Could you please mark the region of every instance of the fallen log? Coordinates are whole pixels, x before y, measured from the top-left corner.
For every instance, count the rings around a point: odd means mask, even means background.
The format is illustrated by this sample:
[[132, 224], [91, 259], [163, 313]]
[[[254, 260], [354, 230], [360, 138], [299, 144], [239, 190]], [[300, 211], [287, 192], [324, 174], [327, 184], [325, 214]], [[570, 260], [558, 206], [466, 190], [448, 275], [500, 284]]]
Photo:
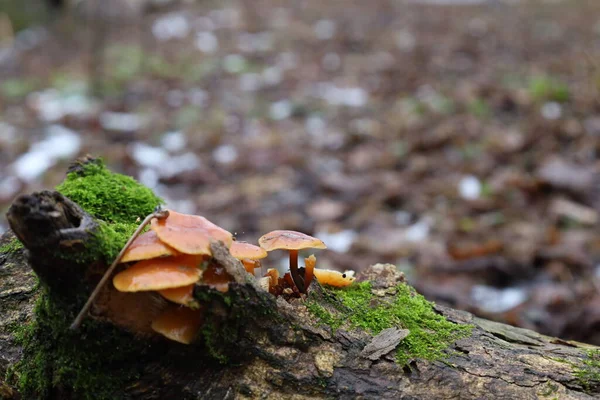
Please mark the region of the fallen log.
[[[0, 397], [4, 399], [208, 399], [232, 398], [497, 399], [588, 399], [600, 397], [600, 348], [545, 336], [534, 332], [478, 318], [472, 314], [428, 303], [404, 282], [404, 276], [392, 265], [377, 264], [366, 269], [349, 289], [327, 289], [314, 284], [306, 298], [287, 301], [263, 290], [221, 243], [211, 244], [214, 260], [225, 268], [235, 280], [225, 294], [197, 284], [192, 295], [207, 309], [201, 333], [190, 346], [170, 341], [152, 331], [149, 321], [168, 303], [154, 292], [120, 294], [110, 284], [104, 289], [79, 331], [68, 327], [135, 224], [155, 207], [159, 200], [133, 180], [108, 172], [97, 160], [87, 159], [72, 167], [65, 183], [55, 191], [46, 191], [17, 198], [8, 213], [11, 230], [0, 238]], [[91, 194], [83, 189], [92, 182]]]

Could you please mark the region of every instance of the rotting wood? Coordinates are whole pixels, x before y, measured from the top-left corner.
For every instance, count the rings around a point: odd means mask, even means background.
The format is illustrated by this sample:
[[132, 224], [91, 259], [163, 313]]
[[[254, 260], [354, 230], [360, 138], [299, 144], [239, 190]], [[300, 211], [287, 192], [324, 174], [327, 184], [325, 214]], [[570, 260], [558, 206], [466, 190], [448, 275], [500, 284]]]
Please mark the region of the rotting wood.
[[[363, 357], [374, 337], [363, 330], [332, 330], [316, 321], [300, 300], [289, 303], [273, 297], [256, 286], [252, 278], [246, 279], [241, 264], [218, 244], [212, 244], [215, 257], [236, 280], [230, 287], [229, 305], [221, 296], [197, 287], [194, 295], [209, 304], [209, 312], [216, 336], [209, 345], [185, 346], [148, 335], [129, 336], [132, 345], [142, 343], [147, 351], [131, 361], [137, 373], [114, 389], [121, 399], [179, 398], [184, 399], [217, 398], [269, 398], [464, 399], [591, 399], [600, 396], [599, 381], [583, 381], [581, 371], [590, 351], [598, 351], [595, 347], [545, 336], [531, 331], [477, 318], [466, 312], [437, 305], [436, 310], [450, 321], [474, 325], [473, 336], [458, 341], [449, 351], [448, 359], [435, 361], [413, 360], [407, 365], [398, 365], [393, 354], [381, 354], [375, 361]], [[73, 293], [73, 286], [67, 286], [63, 274], [74, 272], [41, 243], [51, 243], [60, 252], [70, 253], [75, 246], [83, 246], [95, 228], [93, 220], [75, 204], [54, 192], [44, 192], [40, 195], [17, 200], [17, 213], [10, 214], [11, 223], [29, 249], [8, 250], [0, 255], [0, 379], [0, 392], [4, 398], [19, 398], [17, 390], [4, 380], [7, 371], [22, 358], [21, 347], [15, 337], [15, 327], [32, 320], [34, 304], [38, 295], [33, 269], [67, 300], [75, 301], [81, 293]], [[392, 265], [378, 265], [366, 269], [361, 275], [373, 281], [373, 292], [382, 297], [393, 295], [391, 290], [403, 278]], [[68, 388], [57, 386], [46, 398], [73, 399], [80, 398]], [[219, 355], [228, 360], [223, 366], [206, 354], [216, 349], [211, 346], [221, 346]], [[99, 272], [78, 271], [77, 279], [97, 281]], [[111, 325], [110, 315], [102, 315], [100, 306], [92, 315], [107, 327]], [[8, 232], [1, 237], [0, 247], [14, 241], [14, 233]], [[96, 355], [102, 357], [116, 349], [105, 348]], [[226, 338], [231, 330], [235, 330], [233, 340]], [[78, 345], [90, 339], [81, 337]], [[315, 286], [317, 300], [320, 289]]]

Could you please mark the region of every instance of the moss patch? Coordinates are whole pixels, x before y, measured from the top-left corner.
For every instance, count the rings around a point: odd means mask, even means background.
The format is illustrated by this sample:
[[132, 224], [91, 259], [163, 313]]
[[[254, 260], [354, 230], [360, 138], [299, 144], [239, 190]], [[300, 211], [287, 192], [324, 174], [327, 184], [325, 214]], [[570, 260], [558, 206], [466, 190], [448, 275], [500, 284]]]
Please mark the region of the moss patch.
[[394, 327], [401, 327], [410, 330], [410, 334], [399, 345], [397, 349], [397, 363], [404, 364], [415, 358], [434, 360], [446, 357], [445, 349], [457, 340], [470, 336], [473, 327], [469, 325], [461, 325], [450, 322], [433, 310], [433, 305], [411, 287], [405, 284], [399, 284], [396, 288], [396, 293], [393, 299], [380, 298], [372, 294], [370, 282], [365, 282], [342, 289], [327, 289], [328, 293], [338, 298], [342, 306], [334, 310], [328, 310], [314, 301], [308, 300], [307, 305], [308, 309], [323, 323], [331, 326], [333, 330], [346, 325], [350, 328], [361, 328], [375, 335], [387, 328]]
[[6, 254], [13, 253], [23, 248], [23, 244], [16, 238], [14, 238], [7, 243], [1, 246], [0, 247], [0, 254]]
[[143, 219], [157, 207], [164, 202], [148, 188], [142, 185], [129, 176], [113, 173], [107, 169], [101, 160], [95, 160], [68, 174], [64, 182], [55, 188], [61, 193], [80, 205], [88, 213], [101, 220], [111, 223], [135, 223], [138, 218]]
[[[16, 341], [23, 347], [23, 359], [9, 370], [7, 380], [17, 386], [24, 398], [39, 399], [68, 397], [82, 399], [108, 399], [123, 398], [122, 389], [127, 382], [135, 381], [142, 373], [141, 367], [150, 347], [134, 339], [132, 335], [113, 327], [88, 319], [78, 332], [70, 331], [69, 326], [78, 308], [71, 303], [59, 301], [44, 287], [35, 307], [35, 319], [27, 325], [16, 328], [13, 333]], [[107, 353], [107, 349], [114, 350]]]
[[[86, 283], [81, 281], [81, 286], [72, 288], [73, 292], [83, 294], [76, 301], [55, 295], [48, 288], [44, 287], [34, 310], [34, 320], [27, 324], [16, 328], [13, 332], [16, 340], [23, 347], [23, 359], [9, 370], [9, 380], [17, 386], [25, 398], [47, 399], [51, 398], [106, 399], [123, 398], [122, 388], [137, 378], [151, 351], [157, 351], [143, 341], [136, 340], [132, 335], [119, 329], [88, 318], [77, 332], [71, 331], [69, 327], [89, 291]], [[79, 166], [56, 189], [79, 205], [87, 212], [98, 219], [99, 227], [94, 239], [87, 242], [85, 251], [60, 255], [81, 266], [102, 260], [107, 264], [113, 260], [139, 224], [138, 219], [143, 219], [163, 202], [153, 192], [130, 177], [110, 172], [99, 159]], [[21, 246], [20, 242], [12, 241], [2, 247], [2, 251], [12, 250]]]
[[600, 350], [596, 349], [587, 351], [587, 358], [583, 359], [581, 365], [574, 365], [574, 374], [582, 387], [589, 392], [595, 387], [597, 392], [600, 383]]
[[157, 206], [164, 202], [149, 189], [130, 177], [112, 172], [106, 168], [101, 160], [94, 160], [78, 167], [68, 174], [64, 182], [57, 187], [58, 191], [78, 204], [87, 212], [99, 220], [100, 226], [96, 240], [87, 243], [86, 253], [76, 254], [76, 262], [83, 265], [101, 259], [108, 263], [114, 259], [128, 239], [135, 230], [141, 220], [154, 211]]

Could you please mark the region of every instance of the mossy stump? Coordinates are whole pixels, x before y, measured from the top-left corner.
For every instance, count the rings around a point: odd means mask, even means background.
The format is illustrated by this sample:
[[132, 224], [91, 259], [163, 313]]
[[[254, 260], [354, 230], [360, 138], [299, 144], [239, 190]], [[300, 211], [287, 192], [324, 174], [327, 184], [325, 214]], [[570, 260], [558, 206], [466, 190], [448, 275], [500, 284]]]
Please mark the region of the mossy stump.
[[[306, 299], [288, 302], [262, 291], [222, 245], [212, 244], [214, 258], [236, 279], [226, 294], [197, 286], [193, 296], [207, 308], [204, 325], [195, 342], [187, 346], [160, 337], [145, 327], [143, 317], [161, 307], [165, 301], [153, 295], [135, 296], [124, 302], [107, 288], [79, 331], [67, 328], [104, 270], [135, 228], [137, 219], [142, 219], [162, 201], [131, 178], [109, 172], [98, 160], [84, 159], [74, 165], [57, 192], [42, 192], [17, 199], [8, 216], [14, 232], [5, 233], [0, 241], [0, 383], [0, 399], [157, 399], [270, 398], [517, 399], [586, 399], [600, 396], [598, 349], [473, 317], [467, 313], [432, 305], [410, 288], [393, 265], [374, 265], [363, 271], [354, 287], [337, 290], [314, 285]], [[402, 334], [390, 339], [389, 332]]]

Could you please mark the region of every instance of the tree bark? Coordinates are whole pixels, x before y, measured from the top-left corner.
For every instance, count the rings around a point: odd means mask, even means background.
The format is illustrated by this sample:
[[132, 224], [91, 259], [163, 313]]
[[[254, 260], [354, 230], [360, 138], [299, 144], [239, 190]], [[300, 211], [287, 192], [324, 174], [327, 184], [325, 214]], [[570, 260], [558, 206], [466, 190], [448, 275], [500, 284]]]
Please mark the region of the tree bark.
[[[144, 333], [128, 336], [124, 340], [144, 344], [144, 351], [139, 358], [128, 360], [142, 372], [116, 389], [115, 398], [132, 399], [304, 398], [377, 399], [590, 399], [600, 397], [600, 386], [596, 378], [586, 381], [586, 361], [594, 347], [545, 336], [531, 331], [481, 319], [462, 311], [436, 305], [437, 311], [452, 322], [475, 325], [472, 336], [458, 341], [449, 351], [447, 359], [439, 361], [413, 360], [407, 365], [398, 365], [390, 350], [376, 351], [387, 346], [394, 348], [394, 337], [374, 337], [363, 330], [332, 330], [317, 322], [300, 300], [288, 302], [262, 291], [223, 246], [213, 244], [213, 256], [237, 281], [230, 285], [230, 303], [215, 293], [196, 288], [195, 296], [208, 304], [207, 318], [218, 335], [212, 338], [212, 346], [220, 346], [220, 354], [229, 361], [220, 365], [207, 355], [211, 347], [201, 343], [186, 346]], [[58, 256], [83, 248], [98, 227], [93, 219], [74, 203], [55, 192], [42, 192], [18, 199], [8, 213], [13, 232], [4, 233], [0, 241], [3, 248], [17, 236], [26, 247], [0, 253], [0, 398], [21, 398], [12, 380], [4, 380], [5, 373], [23, 357], [21, 345], [14, 335], [15, 327], [34, 319], [34, 304], [39, 293], [35, 272], [54, 295], [62, 296], [68, 304], [74, 304], [72, 316], [98, 278], [98, 266], [71, 266]], [[391, 265], [367, 269], [361, 276], [374, 281], [383, 292], [403, 279]], [[111, 316], [106, 307], [96, 307], [91, 318], [107, 326], [131, 329], [130, 325]], [[70, 388], [56, 387], [44, 397], [59, 399], [78, 399]], [[98, 353], [99, 358], [118, 350], [107, 348]], [[404, 332], [392, 329], [389, 334], [401, 339]], [[81, 337], [73, 346], [83, 345], [91, 338]], [[317, 284], [313, 298], [319, 299], [321, 288]], [[87, 286], [76, 285], [81, 281], [89, 281]]]

